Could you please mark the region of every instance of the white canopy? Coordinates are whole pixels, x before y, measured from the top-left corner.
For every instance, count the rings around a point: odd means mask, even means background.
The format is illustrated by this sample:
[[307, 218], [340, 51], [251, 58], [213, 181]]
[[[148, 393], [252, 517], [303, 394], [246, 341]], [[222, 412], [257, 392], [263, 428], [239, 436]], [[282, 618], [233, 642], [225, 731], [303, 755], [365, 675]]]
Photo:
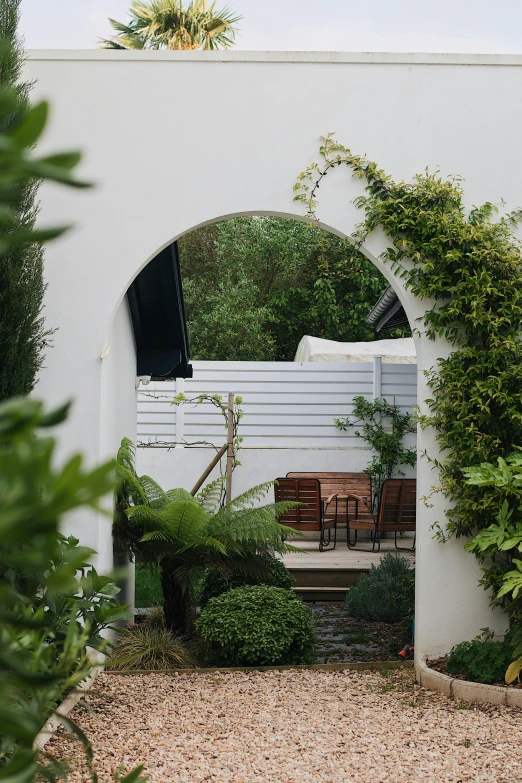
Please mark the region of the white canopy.
[[384, 339], [371, 342], [338, 342], [304, 335], [298, 346], [294, 362], [346, 362], [369, 361], [376, 356], [381, 356], [383, 363], [405, 364], [409, 363], [416, 364], [416, 356], [413, 338]]

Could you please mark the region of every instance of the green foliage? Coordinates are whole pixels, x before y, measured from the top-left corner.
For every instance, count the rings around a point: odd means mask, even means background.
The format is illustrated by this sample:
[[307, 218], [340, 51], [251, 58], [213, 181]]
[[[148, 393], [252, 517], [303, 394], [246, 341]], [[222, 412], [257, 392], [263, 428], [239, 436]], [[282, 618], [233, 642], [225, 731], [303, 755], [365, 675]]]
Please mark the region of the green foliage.
[[259, 585], [236, 588], [210, 600], [197, 621], [196, 628], [202, 637], [208, 662], [212, 664], [224, 664], [232, 666], [257, 666], [312, 663], [314, 657], [315, 641], [311, 611], [291, 590]]
[[137, 477], [133, 464], [133, 450], [125, 438], [118, 456], [119, 498], [128, 505], [124, 513], [117, 513], [115, 532], [126, 551], [140, 563], [157, 564], [160, 570], [166, 622], [168, 630], [186, 634], [193, 621], [194, 595], [207, 567], [213, 565], [224, 570], [259, 571], [262, 562], [257, 556], [261, 553], [282, 553], [296, 549], [286, 542], [291, 530], [277, 521], [281, 513], [289, 507], [288, 503], [259, 505], [272, 483], [257, 486], [220, 508], [220, 491], [216, 492], [216, 483], [209, 484], [196, 498], [180, 488], [166, 492], [148, 476]]
[[[24, 783], [44, 774], [33, 746], [35, 736], [56, 705], [68, 691], [88, 676], [91, 666], [86, 647], [101, 651], [106, 647], [101, 632], [131, 615], [114, 599], [118, 591], [111, 578], [99, 575], [87, 562], [94, 551], [79, 546], [76, 539], [63, 537], [59, 531], [65, 513], [84, 508], [99, 509], [100, 499], [113, 489], [114, 481], [112, 464], [103, 465], [91, 471], [84, 469], [81, 456], [74, 456], [61, 468], [55, 468], [56, 441], [44, 432], [65, 420], [68, 406], [46, 414], [38, 401], [16, 399], [0, 405], [0, 778]], [[92, 780], [96, 780], [88, 739], [80, 735], [85, 744]], [[45, 778], [54, 781], [58, 772], [46, 767]], [[67, 721], [67, 727], [78, 733], [78, 729]]]
[[[118, 591], [110, 578], [99, 576], [87, 563], [93, 552], [59, 533], [64, 514], [83, 508], [99, 509], [100, 499], [114, 487], [112, 464], [103, 465], [93, 471], [84, 470], [80, 454], [71, 458], [61, 470], [54, 466], [56, 442], [44, 432], [65, 420], [68, 405], [46, 414], [38, 401], [14, 398], [0, 406], [0, 779], [14, 783], [29, 783], [35, 779], [64, 780], [65, 772], [55, 763], [42, 764], [33, 744], [36, 735], [58, 702], [91, 672], [87, 646], [102, 650], [101, 632], [128, 615], [113, 597]], [[41, 243], [62, 234], [64, 228], [34, 229], [36, 183], [45, 179], [82, 187], [70, 174], [80, 158], [76, 152], [36, 158], [31, 151], [44, 129], [49, 111], [46, 102], [30, 108], [26, 97], [30, 85], [17, 83], [10, 91], [5, 85], [15, 84], [22, 66], [21, 49], [16, 37], [19, 2], [7, 0], [0, 13], [0, 31], [14, 42], [12, 49], [4, 43], [0, 48], [0, 398], [31, 391], [46, 335], [39, 317], [43, 292], [41, 277]], [[66, 717], [61, 721], [83, 741], [92, 782], [97, 781], [89, 740]], [[139, 768], [120, 779], [122, 783], [141, 779]]]
[[313, 226], [287, 219], [272, 217], [245, 217], [225, 221], [191, 232], [179, 240], [180, 260], [184, 284], [184, 296], [193, 358], [220, 360], [293, 360], [298, 343], [305, 334], [319, 335], [324, 338], [338, 340], [373, 340], [373, 330], [366, 322], [366, 315], [386, 286], [384, 278], [350, 243]]
[[218, 12], [215, 1], [207, 6], [207, 0], [191, 0], [185, 9], [181, 0], [151, 0], [147, 2], [140, 0], [132, 0], [129, 12], [131, 19], [127, 25], [112, 19], [108, 19], [116, 33], [111, 39], [101, 39], [102, 48], [111, 49], [166, 49], [171, 50], [190, 49], [204, 49], [208, 50], [227, 49], [233, 45], [238, 23], [242, 17], [234, 14], [227, 6]]
[[369, 572], [361, 575], [358, 581], [350, 589], [347, 593], [346, 600], [347, 610], [351, 616], [369, 621], [392, 623], [396, 623], [413, 617], [414, 611], [415, 589], [415, 572], [406, 558], [394, 553], [386, 553], [377, 567], [372, 564]]
[[469, 642], [463, 642], [452, 648], [447, 658], [446, 665], [447, 670], [450, 674], [463, 675], [468, 679], [476, 682], [490, 684], [503, 682], [505, 672], [511, 660], [511, 651], [508, 644], [504, 641], [494, 641], [491, 634], [486, 633], [484, 637], [475, 639]]
[[[498, 520], [499, 508], [514, 488], [492, 480], [467, 482], [463, 466], [493, 465], [499, 457], [506, 461], [522, 441], [522, 344], [520, 340], [522, 325], [522, 272], [520, 244], [512, 234], [522, 213], [515, 212], [493, 219], [498, 209], [490, 202], [466, 211], [462, 189], [457, 178], [447, 182], [436, 172], [416, 176], [413, 183], [396, 182], [367, 159], [355, 155], [328, 135], [321, 146], [322, 164], [314, 163], [301, 173], [295, 186], [295, 199], [306, 204], [309, 216], [315, 218], [317, 189], [324, 176], [341, 164], [366, 183], [366, 194], [354, 202], [366, 213], [355, 239], [360, 243], [379, 226], [391, 241], [384, 257], [416, 298], [436, 302], [422, 317], [422, 327], [428, 338], [442, 337], [454, 347], [447, 359], [439, 359], [427, 376], [432, 398], [428, 399], [429, 415], [420, 417], [420, 425], [434, 427], [443, 457], [433, 465], [438, 469], [439, 489], [451, 502], [446, 521], [438, 522], [437, 535], [442, 542], [449, 536], [470, 537], [491, 526], [496, 518], [501, 527], [519, 526], [519, 511], [512, 503]], [[484, 563], [482, 585], [492, 588], [494, 602], [506, 607], [505, 594], [498, 596], [507, 573], [513, 571], [508, 550], [496, 549], [489, 531], [489, 544], [484, 537], [470, 547]], [[486, 549], [493, 562], [483, 560]], [[519, 579], [512, 573], [514, 588]], [[501, 542], [506, 531], [499, 532]]]
[[193, 656], [182, 639], [171, 634], [166, 628], [154, 623], [143, 622], [124, 629], [119, 636], [106, 663], [107, 668], [121, 671], [187, 668], [195, 666], [195, 661]]
[[143, 564], [137, 563], [135, 571], [135, 606], [138, 608], [146, 608], [161, 605], [163, 599], [159, 569], [149, 564]]
[[407, 413], [402, 413], [398, 405], [388, 403], [385, 399], [377, 398], [371, 401], [366, 400], [362, 395], [354, 398], [354, 406], [353, 413], [347, 417], [334, 419], [336, 427], [344, 431], [351, 427], [362, 425], [355, 433], [370, 445], [375, 453], [365, 471], [371, 476], [373, 494], [378, 496], [382, 485], [385, 480], [395, 475], [404, 475], [403, 471], [396, 469], [403, 465], [416, 466], [416, 449], [405, 448], [403, 444], [404, 435], [415, 431], [415, 424], [411, 416]]
[[52, 332], [45, 328], [42, 316], [42, 304], [45, 288], [43, 277], [43, 241], [58, 235], [63, 230], [49, 229], [34, 229], [39, 210], [37, 199], [38, 183], [43, 179], [55, 179], [77, 185], [70, 175], [70, 171], [80, 158], [77, 154], [51, 156], [38, 160], [31, 151], [43, 132], [47, 117], [47, 104], [43, 103], [31, 108], [29, 102], [30, 83], [21, 80], [24, 57], [22, 44], [17, 34], [21, 0], [5, 0], [0, 11], [0, 314], [0, 400], [30, 393], [34, 387], [37, 373], [42, 365], [44, 353]]
[[205, 572], [200, 590], [199, 599], [200, 606], [204, 607], [211, 598], [221, 595], [231, 589], [245, 586], [258, 584], [288, 589], [292, 586], [294, 579], [281, 560], [267, 553], [257, 555], [251, 558], [246, 572], [242, 569], [232, 570], [214, 567], [207, 568]]

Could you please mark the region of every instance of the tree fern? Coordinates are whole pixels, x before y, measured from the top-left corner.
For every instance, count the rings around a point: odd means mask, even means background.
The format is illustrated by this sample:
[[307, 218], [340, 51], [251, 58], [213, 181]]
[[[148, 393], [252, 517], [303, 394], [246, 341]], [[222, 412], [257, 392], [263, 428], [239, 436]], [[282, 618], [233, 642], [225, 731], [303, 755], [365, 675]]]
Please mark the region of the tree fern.
[[226, 571], [237, 570], [254, 577], [262, 571], [263, 561], [258, 555], [300, 551], [286, 542], [292, 530], [277, 521], [283, 513], [297, 504], [289, 502], [258, 505], [274, 484], [269, 482], [250, 489], [220, 509], [222, 479], [212, 482], [195, 498], [184, 489], [173, 489], [166, 492], [148, 476], [137, 477], [134, 466], [135, 451], [132, 443], [125, 439], [118, 454], [118, 471], [120, 478], [122, 496], [134, 504], [124, 510], [127, 526], [124, 530], [124, 542], [129, 552], [142, 562], [159, 564], [164, 598], [164, 609], [167, 625], [171, 630], [186, 632], [193, 608], [194, 588], [207, 566], [215, 566]]

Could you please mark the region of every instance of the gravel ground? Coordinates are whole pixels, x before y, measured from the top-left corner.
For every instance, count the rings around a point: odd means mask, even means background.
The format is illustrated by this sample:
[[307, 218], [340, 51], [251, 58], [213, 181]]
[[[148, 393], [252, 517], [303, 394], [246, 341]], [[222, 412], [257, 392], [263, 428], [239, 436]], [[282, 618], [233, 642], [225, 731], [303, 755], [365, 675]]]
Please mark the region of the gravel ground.
[[[424, 690], [415, 684], [411, 670], [396, 670], [390, 673], [305, 671], [129, 676], [100, 675], [95, 684], [95, 690], [70, 714], [92, 740], [100, 783], [105, 783], [122, 761], [126, 769], [143, 762], [152, 783], [356, 783], [420, 781], [424, 783], [512, 783], [522, 780], [522, 757], [520, 753], [521, 711], [505, 707], [469, 707]], [[90, 779], [82, 766], [80, 749], [76, 742], [59, 733], [45, 748], [53, 754], [73, 759], [71, 783], [86, 783]]]

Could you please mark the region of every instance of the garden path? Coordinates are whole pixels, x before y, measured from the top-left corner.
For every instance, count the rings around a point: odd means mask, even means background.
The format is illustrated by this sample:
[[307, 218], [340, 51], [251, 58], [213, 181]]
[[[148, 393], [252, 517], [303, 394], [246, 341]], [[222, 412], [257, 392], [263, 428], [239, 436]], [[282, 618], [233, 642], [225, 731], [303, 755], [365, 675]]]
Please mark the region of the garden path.
[[[522, 712], [510, 707], [470, 708], [418, 687], [410, 670], [396, 670], [384, 676], [375, 672], [289, 670], [283, 672], [129, 676], [101, 674], [95, 683], [95, 691], [86, 697], [88, 710], [76, 707], [72, 716], [93, 741], [94, 756], [100, 773], [100, 783], [105, 783], [123, 758], [126, 768], [143, 762], [152, 783], [361, 783], [401, 783], [405, 780], [426, 783], [508, 783], [522, 779], [522, 761], [519, 746]], [[76, 743], [58, 734], [45, 749], [73, 759], [72, 783], [87, 783], [89, 776], [80, 763], [81, 753]]]

